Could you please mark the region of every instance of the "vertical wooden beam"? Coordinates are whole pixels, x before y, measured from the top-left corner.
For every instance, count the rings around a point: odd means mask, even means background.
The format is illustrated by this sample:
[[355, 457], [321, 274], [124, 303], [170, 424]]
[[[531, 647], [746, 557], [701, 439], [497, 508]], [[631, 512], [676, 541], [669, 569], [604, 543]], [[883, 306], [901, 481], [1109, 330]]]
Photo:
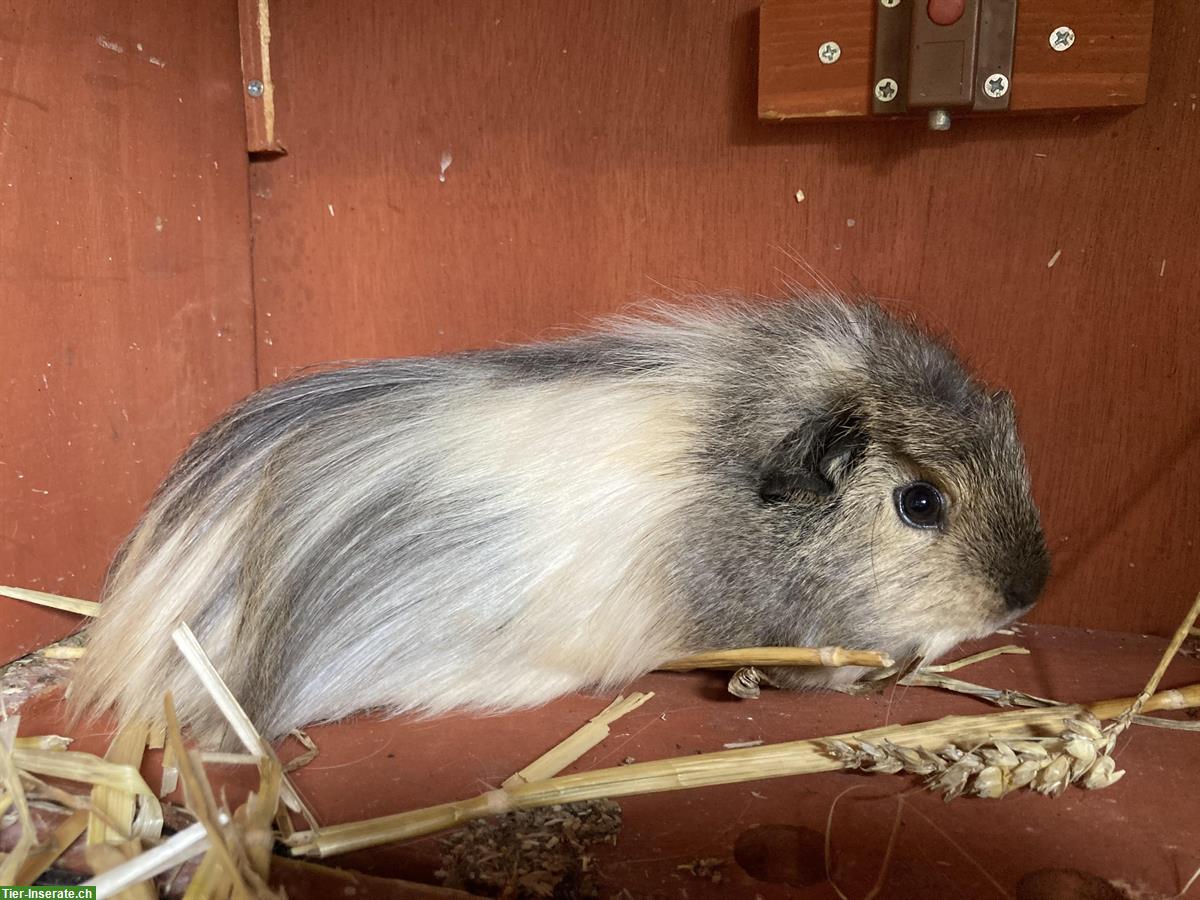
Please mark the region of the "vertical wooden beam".
[[285, 153], [285, 149], [276, 138], [274, 90], [270, 60], [270, 41], [269, 0], [239, 0], [239, 21], [247, 143], [247, 150], [252, 153]]

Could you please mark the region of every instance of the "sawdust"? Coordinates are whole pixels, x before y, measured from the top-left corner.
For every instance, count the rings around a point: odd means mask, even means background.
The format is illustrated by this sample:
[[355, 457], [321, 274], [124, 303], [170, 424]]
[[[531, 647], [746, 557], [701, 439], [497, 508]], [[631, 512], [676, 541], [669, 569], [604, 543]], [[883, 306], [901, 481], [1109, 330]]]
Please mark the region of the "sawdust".
[[446, 886], [517, 900], [546, 897], [555, 900], [583, 900], [600, 897], [601, 876], [588, 849], [599, 843], [615, 844], [622, 825], [621, 806], [612, 800], [596, 800], [529, 810], [520, 810], [495, 819], [476, 819], [444, 840], [439, 877]]
[[676, 866], [677, 870], [686, 871], [699, 878], [709, 880], [715, 884], [721, 883], [724, 877], [723, 869], [727, 861], [721, 857], [699, 858], [687, 864]]

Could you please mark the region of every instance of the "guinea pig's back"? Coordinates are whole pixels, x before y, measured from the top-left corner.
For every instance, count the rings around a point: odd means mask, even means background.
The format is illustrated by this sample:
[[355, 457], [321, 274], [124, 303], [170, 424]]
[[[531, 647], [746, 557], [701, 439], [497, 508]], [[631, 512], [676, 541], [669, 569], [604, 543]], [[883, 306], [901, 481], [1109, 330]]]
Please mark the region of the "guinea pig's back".
[[459, 706], [503, 708], [537, 703], [586, 684], [620, 682], [683, 649], [684, 612], [669, 580], [679, 515], [698, 483], [694, 459], [697, 386], [661, 367], [523, 372], [506, 356], [380, 362], [298, 379], [256, 394], [198, 438], [177, 464], [115, 562], [105, 591], [103, 616], [89, 629], [88, 650], [71, 687], [75, 709], [117, 706], [122, 718], [159, 719], [163, 690], [172, 690], [181, 718], [202, 733], [218, 725], [209, 700], [182, 663], [168, 635], [175, 624], [188, 622], [258, 726], [272, 738], [306, 722], [332, 719], [366, 707], [439, 711]]

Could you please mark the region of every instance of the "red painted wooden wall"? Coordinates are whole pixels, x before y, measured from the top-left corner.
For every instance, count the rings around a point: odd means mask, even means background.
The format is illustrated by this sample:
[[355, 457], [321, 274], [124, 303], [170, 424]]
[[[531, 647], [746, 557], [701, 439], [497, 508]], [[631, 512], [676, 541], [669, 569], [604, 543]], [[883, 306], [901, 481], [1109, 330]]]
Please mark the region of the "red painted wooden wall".
[[[275, 4], [270, 49], [283, 158], [246, 162], [235, 8], [206, 1], [168, 10], [124, 0], [66, 15], [26, 2], [0, 20], [0, 153], [0, 303], [3, 367], [0, 383], [0, 580], [94, 597], [105, 562], [174, 455], [193, 432], [239, 395], [310, 363], [335, 358], [428, 353], [526, 339], [642, 298], [700, 291], [781, 293], [794, 281], [876, 293], [948, 333], [985, 376], [1016, 393], [1057, 570], [1037, 619], [1101, 628], [1168, 631], [1200, 584], [1200, 256], [1197, 252], [1200, 20], [1185, 0], [1157, 3], [1148, 104], [1134, 111], [958, 122], [948, 134], [926, 133], [918, 123], [760, 124], [755, 113], [757, 7], [754, 2], [499, 2]], [[61, 633], [68, 618], [0, 599], [0, 658]]]

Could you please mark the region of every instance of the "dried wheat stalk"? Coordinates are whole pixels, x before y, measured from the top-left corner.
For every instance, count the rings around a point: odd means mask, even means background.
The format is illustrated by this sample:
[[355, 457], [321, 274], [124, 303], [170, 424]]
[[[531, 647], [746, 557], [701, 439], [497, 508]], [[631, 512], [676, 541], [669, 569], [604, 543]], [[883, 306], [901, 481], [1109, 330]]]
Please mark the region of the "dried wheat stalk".
[[178, 832], [153, 848], [131, 859], [125, 864], [95, 875], [85, 886], [97, 887], [97, 896], [102, 898], [116, 895], [130, 885], [142, 882], [183, 863], [207, 850], [209, 845], [205, 825], [197, 822]]
[[976, 697], [1004, 708], [1021, 707], [1031, 708], [1061, 706], [1061, 702], [1013, 689], [997, 689], [975, 684], [924, 669], [919, 669], [900, 679], [899, 683], [908, 686], [931, 687]]
[[16, 879], [19, 872], [25, 865], [36, 844], [36, 830], [30, 813], [26, 796], [12, 749], [19, 722], [19, 716], [13, 716], [0, 721], [0, 784], [5, 788], [10, 805], [15, 805], [21, 830], [16, 846], [0, 862], [0, 885], [20, 884]]
[[71, 738], [58, 735], [48, 734], [35, 736], [21, 737], [16, 738], [12, 749], [39, 750], [66, 750], [74, 740]]
[[89, 817], [88, 811], [81, 809], [75, 811], [62, 822], [58, 826], [45, 845], [38, 847], [26, 858], [16, 875], [15, 884], [32, 885], [87, 828]]
[[319, 754], [319, 749], [306, 732], [300, 729], [294, 729], [288, 734], [304, 747], [304, 752], [288, 761], [282, 768], [285, 775], [304, 767], [316, 759]]
[[1188, 635], [1200, 613], [1200, 593], [1198, 593], [1184, 619], [1179, 626], [1161, 657], [1158, 664], [1141, 692], [1130, 703], [1127, 709], [1120, 714], [1110, 727], [1117, 735], [1125, 730], [1142, 710], [1156, 690], [1167, 668]]
[[31, 589], [7, 586], [0, 586], [0, 595], [46, 607], [70, 612], [89, 617], [94, 617], [100, 614], [101, 604], [97, 602], [67, 597]]
[[[1075, 705], [1047, 709], [1015, 710], [976, 716], [955, 716], [907, 726], [893, 726], [836, 736], [660, 760], [558, 777], [502, 790], [495, 790], [470, 799], [371, 820], [338, 825], [314, 831], [296, 833], [289, 840], [294, 855], [327, 856], [433, 833], [484, 816], [555, 804], [676, 790], [843, 769], [844, 763], [830, 753], [829, 742], [839, 740], [851, 745], [864, 741], [877, 747], [887, 740], [892, 746], [938, 752], [952, 745], [974, 748], [999, 739], [1032, 739], [1061, 736], [1065, 721], [1077, 718], [1086, 711], [1101, 719], [1114, 717], [1132, 703], [1128, 697], [1082, 706]], [[1145, 709], [1179, 709], [1200, 705], [1200, 683], [1189, 687], [1155, 695], [1145, 702]]]
[[953, 672], [965, 667], [1002, 655], [1028, 655], [1032, 652], [1026, 648], [1015, 645], [1009, 644], [982, 651], [948, 663], [920, 667], [919, 672], [941, 674]]
[[[253, 724], [223, 680], [191, 630], [186, 624], [181, 624], [172, 634], [173, 640], [236, 734], [248, 751], [252, 754], [270, 759], [283, 770], [273, 748], [258, 733]], [[311, 828], [319, 827], [314, 815], [305, 803], [289, 779], [284, 774], [281, 790], [281, 796], [288, 808], [298, 812], [303, 816]]]
[[[144, 804], [139, 811], [136, 793], [121, 787], [99, 784], [93, 787], [91, 794], [91, 807], [93, 812], [88, 825], [87, 844], [92, 845], [103, 843], [122, 843], [132, 838], [159, 837], [163, 823], [161, 809], [157, 803], [152, 807]], [[140, 770], [148, 735], [148, 725], [144, 722], [131, 721], [122, 726], [110, 743], [104, 758], [110, 763], [123, 764]], [[114, 828], [108, 822], [116, 823]]]
[[256, 893], [247, 882], [245, 872], [236, 853], [237, 844], [236, 836], [225, 831], [232, 821], [227, 812], [217, 806], [196, 751], [189, 751], [184, 747], [181, 731], [169, 692], [164, 702], [168, 741], [174, 745], [187, 808], [195, 815], [207, 833], [209, 848], [185, 895], [185, 900], [197, 900], [211, 896], [224, 897], [231, 893], [238, 900], [250, 900]]
[[506, 790], [516, 786], [546, 779], [555, 775], [577, 760], [585, 753], [595, 747], [609, 735], [611, 723], [638, 708], [655, 695], [651, 693], [634, 693], [627, 697], [619, 697], [582, 727], [534, 761], [504, 781], [501, 787]]
[[[1110, 724], [1103, 727], [1096, 716], [1084, 709], [1063, 721], [1063, 731], [1050, 737], [1011, 741], [992, 739], [966, 750], [952, 743], [940, 749], [899, 746], [888, 739], [877, 743], [861, 739], [850, 741], [832, 739], [826, 742], [829, 752], [846, 767], [886, 773], [903, 771], [925, 777], [928, 787], [941, 791], [948, 801], [965, 792], [992, 799], [1025, 786], [1054, 797], [1073, 782], [1090, 789], [1108, 787], [1126, 774], [1117, 768], [1111, 754], [1118, 736], [1132, 724], [1148, 703], [1200, 611], [1200, 594], [1165, 650], [1144, 689], [1121, 710]], [[1053, 705], [1052, 701], [1015, 691], [994, 691], [934, 674], [928, 678], [956, 683], [951, 689], [982, 695], [996, 702], [1006, 701], [1038, 706]]]
[[766, 676], [757, 668], [753, 666], [745, 666], [734, 671], [727, 684], [727, 691], [732, 695], [741, 699], [756, 699], [760, 696], [762, 683], [770, 683]]
[[995, 799], [1024, 786], [1052, 796], [1059, 794], [1072, 782], [1089, 789], [1099, 789], [1113, 784], [1126, 773], [1117, 769], [1110, 754], [1115, 740], [1101, 731], [1099, 719], [1083, 709], [1073, 717], [1063, 719], [1063, 730], [1056, 736], [1006, 740], [992, 739], [966, 751], [951, 742], [939, 750], [904, 746], [887, 739], [877, 743], [861, 739], [850, 741], [831, 739], [824, 742], [829, 754], [846, 768], [882, 773], [905, 772], [925, 777], [927, 786], [942, 793], [947, 802], [964, 793]]
[[24, 774], [28, 773], [93, 785], [102, 785], [137, 795], [139, 802], [146, 805], [148, 818], [161, 820], [161, 807], [157, 799], [136, 768], [130, 765], [110, 762], [88, 753], [64, 750], [24, 749], [16, 748], [11, 753], [12, 763]]
[[700, 669], [736, 669], [748, 666], [826, 666], [830, 667], [857, 666], [884, 668], [894, 665], [892, 658], [884, 652], [865, 650], [849, 650], [839, 647], [806, 648], [790, 647], [757, 647], [701, 653], [662, 664], [659, 669], [663, 671], [684, 671]]
[[[136, 839], [118, 844], [88, 844], [85, 849], [85, 855], [89, 866], [95, 874], [101, 875], [124, 864], [143, 853], [142, 841]], [[146, 879], [126, 886], [113, 900], [158, 900], [158, 893], [153, 883]]]
[[83, 658], [85, 652], [85, 648], [80, 646], [64, 646], [56, 644], [48, 646], [37, 651], [38, 655], [46, 659], [63, 660], [77, 660]]

